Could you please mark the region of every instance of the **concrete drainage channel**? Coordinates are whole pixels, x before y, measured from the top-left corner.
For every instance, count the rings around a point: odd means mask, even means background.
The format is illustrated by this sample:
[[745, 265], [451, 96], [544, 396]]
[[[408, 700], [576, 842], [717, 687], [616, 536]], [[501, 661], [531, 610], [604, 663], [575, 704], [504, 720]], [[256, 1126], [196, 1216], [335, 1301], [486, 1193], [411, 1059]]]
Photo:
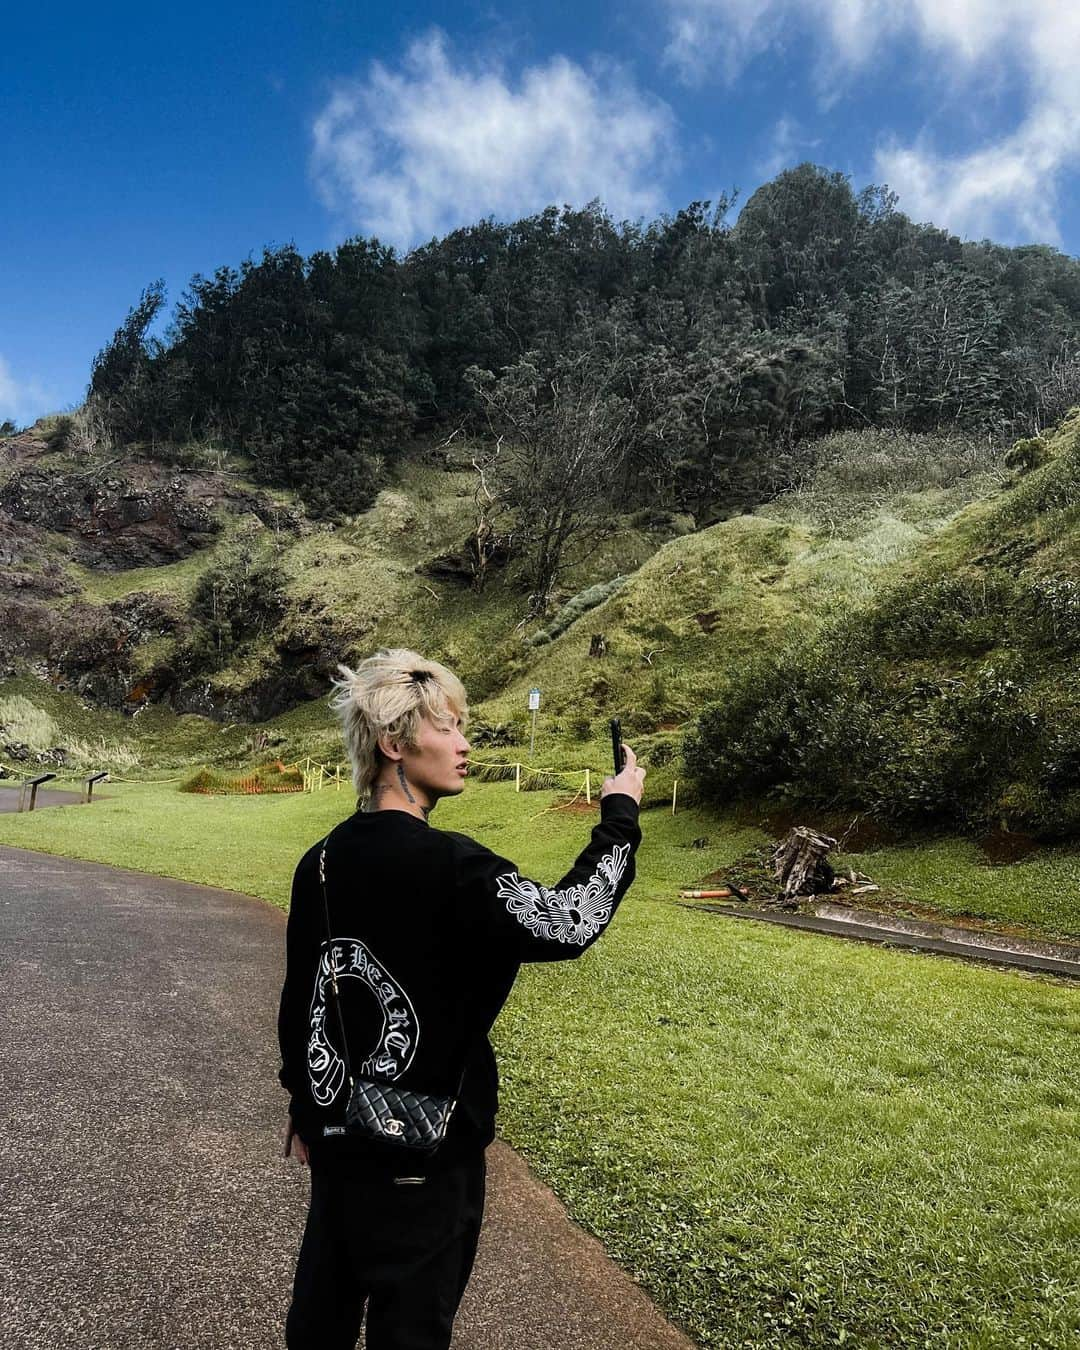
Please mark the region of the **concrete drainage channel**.
[[1018, 938], [959, 927], [916, 920], [828, 903], [820, 903], [813, 914], [777, 911], [762, 911], [729, 905], [697, 903], [687, 907], [742, 920], [765, 922], [816, 933], [1022, 969], [1028, 971], [1080, 979], [1080, 947]]

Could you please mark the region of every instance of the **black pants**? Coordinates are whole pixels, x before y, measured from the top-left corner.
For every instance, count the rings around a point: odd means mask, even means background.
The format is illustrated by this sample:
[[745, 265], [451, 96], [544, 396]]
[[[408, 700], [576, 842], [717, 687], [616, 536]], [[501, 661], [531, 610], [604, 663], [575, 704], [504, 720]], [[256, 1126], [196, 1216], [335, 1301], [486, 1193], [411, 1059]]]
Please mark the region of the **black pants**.
[[430, 1177], [421, 1184], [399, 1184], [390, 1179], [345, 1179], [313, 1169], [311, 1203], [296, 1271], [292, 1304], [286, 1320], [287, 1350], [354, 1350], [367, 1304], [366, 1350], [448, 1350], [453, 1321], [472, 1269], [484, 1209], [485, 1161], [482, 1153], [473, 1160]]

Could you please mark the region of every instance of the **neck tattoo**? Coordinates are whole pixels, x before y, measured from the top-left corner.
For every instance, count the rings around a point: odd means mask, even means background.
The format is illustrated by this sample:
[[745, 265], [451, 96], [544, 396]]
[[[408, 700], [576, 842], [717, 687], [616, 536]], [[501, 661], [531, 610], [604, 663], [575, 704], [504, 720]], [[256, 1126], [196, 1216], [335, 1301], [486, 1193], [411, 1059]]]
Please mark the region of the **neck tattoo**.
[[416, 800], [411, 791], [402, 764], [398, 762], [396, 769], [400, 787], [407, 799], [412, 804], [416, 804]]

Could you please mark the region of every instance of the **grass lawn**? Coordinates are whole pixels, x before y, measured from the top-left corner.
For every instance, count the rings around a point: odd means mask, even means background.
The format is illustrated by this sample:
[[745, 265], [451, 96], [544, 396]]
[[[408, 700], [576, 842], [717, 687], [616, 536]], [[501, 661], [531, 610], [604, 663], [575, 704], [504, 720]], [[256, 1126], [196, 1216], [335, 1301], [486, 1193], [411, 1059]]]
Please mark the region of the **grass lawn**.
[[[726, 921], [670, 904], [674, 888], [730, 861], [763, 838], [692, 811], [671, 815], [647, 812], [638, 881], [605, 939], [579, 962], [526, 968], [496, 1029], [504, 1080], [501, 1129], [616, 1258], [706, 1347], [848, 1344], [858, 1346], [1069, 1347], [1080, 1341], [1080, 998], [1073, 986], [931, 958]], [[245, 890], [283, 906], [298, 852], [352, 807], [348, 792], [276, 798], [201, 798], [160, 786], [115, 784], [99, 804], [0, 818], [0, 840]], [[515, 795], [508, 785], [473, 783], [463, 797], [439, 806], [438, 824], [474, 833], [548, 883], [557, 879], [586, 835], [590, 817], [548, 812], [547, 794]], [[871, 870], [903, 872], [899, 849], [865, 858]], [[1050, 857], [1028, 876], [1033, 887], [1066, 863]], [[985, 879], [969, 883], [974, 903], [987, 903]], [[691, 851], [690, 840], [705, 835], [710, 845]], [[920, 883], [933, 886], [934, 863]]]
[[873, 852], [845, 856], [839, 865], [862, 870], [881, 884], [899, 889], [909, 901], [958, 916], [976, 916], [1039, 930], [1074, 941], [1080, 939], [1080, 852], [1074, 847], [1047, 848], [1006, 866], [991, 866], [974, 842], [950, 837], [916, 845], [884, 848]]

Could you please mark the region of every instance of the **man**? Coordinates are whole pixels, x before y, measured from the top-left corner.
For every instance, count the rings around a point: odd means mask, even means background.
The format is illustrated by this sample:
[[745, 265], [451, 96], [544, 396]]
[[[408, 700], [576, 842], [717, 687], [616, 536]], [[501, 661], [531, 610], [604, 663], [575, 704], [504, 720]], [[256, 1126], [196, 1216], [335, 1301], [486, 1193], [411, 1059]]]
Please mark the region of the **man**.
[[[427, 819], [440, 798], [461, 793], [467, 776], [467, 701], [461, 682], [446, 668], [406, 649], [382, 650], [342, 676], [336, 698], [361, 808], [305, 854], [295, 873], [287, 935], [287, 964], [279, 1017], [282, 1083], [292, 1096], [284, 1150], [311, 1167], [311, 1201], [286, 1328], [288, 1350], [354, 1350], [365, 1309], [367, 1350], [445, 1350], [474, 1259], [484, 1202], [484, 1150], [494, 1137], [498, 1078], [488, 1034], [523, 962], [576, 958], [602, 934], [633, 879], [643, 772], [628, 746], [624, 770], [602, 784], [600, 821], [570, 871], [553, 889], [523, 877], [512, 863], [465, 836], [433, 829]], [[346, 1131], [347, 1077], [337, 1017], [340, 1010], [350, 1062], [360, 1073], [421, 1093], [458, 1099], [446, 1136], [431, 1156]], [[322, 856], [331, 931], [328, 938], [320, 871]], [[331, 969], [337, 974], [338, 1000], [331, 1010]]]

